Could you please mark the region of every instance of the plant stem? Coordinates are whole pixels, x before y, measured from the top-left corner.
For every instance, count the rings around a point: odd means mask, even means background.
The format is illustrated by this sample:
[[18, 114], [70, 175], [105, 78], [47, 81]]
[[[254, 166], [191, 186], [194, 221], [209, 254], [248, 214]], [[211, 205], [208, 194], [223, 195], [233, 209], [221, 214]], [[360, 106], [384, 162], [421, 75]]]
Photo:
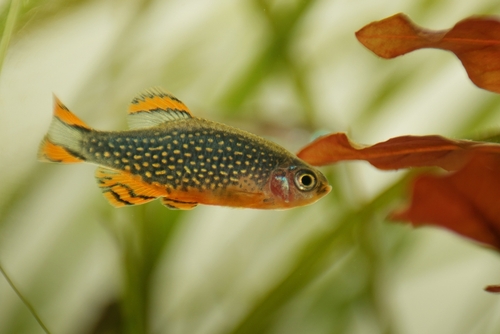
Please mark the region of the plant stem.
[[12, 36], [14, 31], [17, 19], [21, 5], [21, 0], [12, 0], [10, 6], [2, 38], [0, 42], [0, 73], [3, 66], [3, 64], [10, 42]]
[[38, 323], [46, 333], [50, 334], [50, 332], [41, 319], [34, 308], [31, 304], [22, 294], [17, 288], [13, 282], [3, 268], [3, 267], [0, 263], [0, 271], [5, 278], [8, 283], [23, 303], [29, 310]]

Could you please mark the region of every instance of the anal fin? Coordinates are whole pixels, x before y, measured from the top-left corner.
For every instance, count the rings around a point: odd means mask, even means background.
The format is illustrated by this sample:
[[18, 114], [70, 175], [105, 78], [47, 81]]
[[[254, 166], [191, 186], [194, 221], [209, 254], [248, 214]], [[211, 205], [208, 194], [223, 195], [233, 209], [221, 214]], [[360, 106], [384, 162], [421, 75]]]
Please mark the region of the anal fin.
[[116, 207], [122, 207], [128, 205], [134, 205], [143, 204], [163, 196], [167, 194], [165, 190], [160, 187], [144, 182], [140, 176], [132, 174], [128, 172], [110, 169], [102, 167], [98, 167], [95, 174], [98, 184], [102, 191], [104, 196], [108, 199], [111, 204]]
[[194, 208], [199, 204], [195, 202], [184, 202], [167, 198], [168, 197], [163, 197], [161, 200], [162, 204], [169, 208], [169, 209], [180, 210], [190, 210]]

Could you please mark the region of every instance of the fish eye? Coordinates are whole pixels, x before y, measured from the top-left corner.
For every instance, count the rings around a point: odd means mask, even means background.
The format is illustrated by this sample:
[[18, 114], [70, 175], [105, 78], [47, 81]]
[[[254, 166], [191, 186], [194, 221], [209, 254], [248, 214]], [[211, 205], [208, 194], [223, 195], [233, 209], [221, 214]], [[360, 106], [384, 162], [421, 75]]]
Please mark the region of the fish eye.
[[295, 176], [294, 180], [296, 185], [300, 190], [305, 191], [309, 191], [313, 189], [316, 185], [317, 182], [316, 177], [313, 173], [305, 170], [301, 170], [296, 173]]

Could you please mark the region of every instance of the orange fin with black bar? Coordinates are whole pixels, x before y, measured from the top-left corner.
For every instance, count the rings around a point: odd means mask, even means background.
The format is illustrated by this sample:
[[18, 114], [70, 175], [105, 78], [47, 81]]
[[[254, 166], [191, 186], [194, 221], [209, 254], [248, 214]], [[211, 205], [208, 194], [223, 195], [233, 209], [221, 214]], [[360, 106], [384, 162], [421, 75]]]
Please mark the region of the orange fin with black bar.
[[189, 110], [185, 104], [175, 97], [161, 88], [156, 87], [145, 91], [134, 98], [129, 107], [128, 123], [130, 128], [134, 129], [141, 128], [145, 128], [157, 126], [163, 123], [180, 119], [193, 118]]
[[198, 203], [192, 202], [184, 202], [171, 199], [167, 198], [168, 197], [163, 197], [161, 200], [163, 205], [164, 205], [170, 209], [185, 210], [190, 210], [194, 208], [198, 205]]
[[71, 152], [66, 148], [60, 145], [53, 144], [46, 136], [42, 141], [39, 148], [38, 157], [39, 161], [49, 162], [72, 163], [78, 163], [86, 161], [84, 158], [78, 156], [75, 152]]
[[143, 181], [139, 175], [135, 175], [125, 171], [114, 170], [109, 168], [99, 167], [96, 171], [95, 176], [99, 186], [105, 196], [114, 207], [121, 207], [129, 205], [137, 205], [146, 203], [167, 194], [166, 190], [160, 186], [153, 185]]
[[84, 135], [93, 130], [76, 116], [65, 106], [60, 101], [55, 95], [54, 97], [54, 111], [52, 121], [48, 132], [42, 141], [39, 148], [38, 157], [40, 161], [50, 162], [73, 163], [78, 163], [87, 160], [82, 154], [82, 142]]

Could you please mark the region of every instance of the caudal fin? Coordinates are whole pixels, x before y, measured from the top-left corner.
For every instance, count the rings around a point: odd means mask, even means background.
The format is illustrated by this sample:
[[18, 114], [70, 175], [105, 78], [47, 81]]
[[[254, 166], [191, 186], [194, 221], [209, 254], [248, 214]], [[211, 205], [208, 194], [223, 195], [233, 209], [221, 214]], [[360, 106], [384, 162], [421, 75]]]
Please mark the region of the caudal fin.
[[48, 132], [45, 136], [40, 145], [38, 153], [38, 160], [46, 162], [78, 163], [86, 160], [81, 153], [82, 151], [82, 140], [85, 134], [91, 131], [91, 128], [82, 121], [63, 105], [55, 95], [54, 97], [54, 112], [52, 121]]

